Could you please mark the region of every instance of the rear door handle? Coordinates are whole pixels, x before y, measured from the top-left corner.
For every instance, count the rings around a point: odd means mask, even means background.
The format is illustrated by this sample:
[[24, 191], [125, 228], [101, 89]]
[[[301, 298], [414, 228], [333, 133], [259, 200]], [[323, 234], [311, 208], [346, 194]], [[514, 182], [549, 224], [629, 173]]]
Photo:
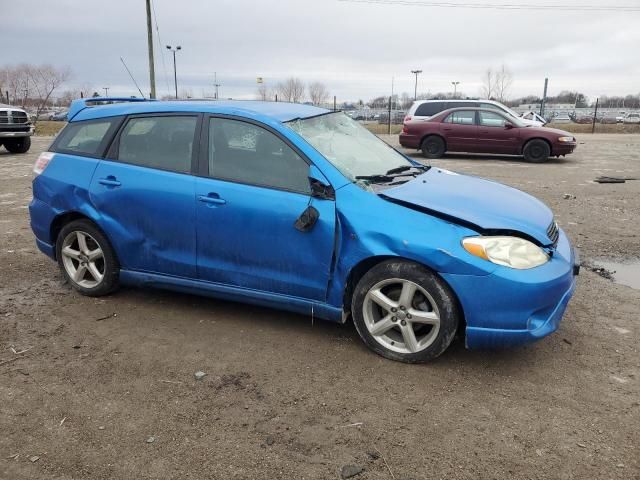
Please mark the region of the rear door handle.
[[226, 204], [226, 200], [220, 198], [218, 194], [216, 193], [210, 193], [207, 195], [200, 195], [198, 196], [198, 200], [204, 203], [212, 205], [222, 205]]
[[98, 183], [102, 184], [102, 185], [114, 187], [118, 187], [122, 185], [120, 181], [117, 180], [115, 176], [110, 175], [105, 178], [98, 179]]

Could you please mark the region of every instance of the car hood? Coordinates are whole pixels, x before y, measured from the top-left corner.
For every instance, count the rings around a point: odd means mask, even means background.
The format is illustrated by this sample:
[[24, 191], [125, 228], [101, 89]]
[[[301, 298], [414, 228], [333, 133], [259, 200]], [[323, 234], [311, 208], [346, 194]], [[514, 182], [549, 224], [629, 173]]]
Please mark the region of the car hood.
[[478, 231], [517, 231], [535, 239], [540, 245], [548, 245], [552, 243], [547, 234], [547, 230], [553, 220], [553, 213], [546, 205], [532, 196], [514, 188], [502, 184], [472, 176], [458, 174], [434, 167], [412, 180], [397, 187], [387, 189], [380, 193], [381, 197], [411, 208], [415, 208], [454, 221], [467, 225]]
[[527, 128], [527, 132], [539, 133], [555, 135], [562, 136], [575, 136], [571, 133], [560, 129], [538, 126], [531, 126]]

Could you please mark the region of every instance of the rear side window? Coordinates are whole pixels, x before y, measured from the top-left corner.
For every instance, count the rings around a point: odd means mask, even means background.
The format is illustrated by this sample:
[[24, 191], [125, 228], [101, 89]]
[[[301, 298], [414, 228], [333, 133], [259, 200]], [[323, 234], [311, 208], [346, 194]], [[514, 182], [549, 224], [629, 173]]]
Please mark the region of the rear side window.
[[197, 116], [154, 116], [142, 118], [133, 118], [128, 121], [120, 135], [117, 160], [127, 163], [141, 166], [183, 173], [187, 173], [191, 171], [193, 147], [197, 121]]
[[101, 156], [111, 135], [107, 135], [117, 122], [119, 122], [120, 118], [110, 118], [88, 121], [72, 122], [61, 132], [56, 141], [52, 150], [56, 152], [68, 153], [91, 156]]
[[424, 103], [418, 106], [415, 113], [414, 112], [414, 116], [424, 116], [429, 117], [437, 114], [445, 110], [446, 110], [446, 102], [430, 102], [428, 103]]
[[447, 116], [447, 117], [444, 121], [445, 123], [449, 123], [465, 125], [475, 125], [475, 111], [456, 111]]

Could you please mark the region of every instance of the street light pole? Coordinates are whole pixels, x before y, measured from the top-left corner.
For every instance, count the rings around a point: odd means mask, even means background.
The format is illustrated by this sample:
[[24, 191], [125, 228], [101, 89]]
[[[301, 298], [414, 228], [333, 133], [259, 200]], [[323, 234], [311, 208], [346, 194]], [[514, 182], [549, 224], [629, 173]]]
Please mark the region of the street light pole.
[[175, 98], [176, 99], [178, 99], [177, 79], [176, 58], [176, 52], [182, 49], [179, 45], [174, 48], [172, 46], [168, 45], [165, 47], [173, 53], [174, 75]]
[[103, 89], [105, 92], [105, 97], [108, 97], [108, 91], [110, 87], [103, 87]]
[[414, 96], [414, 101], [417, 100], [417, 86], [418, 76], [421, 72], [422, 74], [422, 70], [412, 70], [411, 73], [415, 75], [415, 79]]
[[451, 82], [454, 87], [454, 91], [453, 96], [454, 100], [456, 98], [457, 90], [457, 85], [461, 84], [460, 83], [459, 81], [453, 81]]

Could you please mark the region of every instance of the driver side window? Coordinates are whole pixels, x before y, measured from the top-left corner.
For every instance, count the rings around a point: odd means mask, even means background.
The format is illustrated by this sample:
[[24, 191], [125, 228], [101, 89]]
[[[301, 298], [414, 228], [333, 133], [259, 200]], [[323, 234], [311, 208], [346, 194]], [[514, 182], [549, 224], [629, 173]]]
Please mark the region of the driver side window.
[[296, 192], [310, 194], [309, 176], [309, 164], [281, 139], [271, 132], [252, 123], [222, 118], [211, 118], [209, 125], [209, 176], [214, 178]]

